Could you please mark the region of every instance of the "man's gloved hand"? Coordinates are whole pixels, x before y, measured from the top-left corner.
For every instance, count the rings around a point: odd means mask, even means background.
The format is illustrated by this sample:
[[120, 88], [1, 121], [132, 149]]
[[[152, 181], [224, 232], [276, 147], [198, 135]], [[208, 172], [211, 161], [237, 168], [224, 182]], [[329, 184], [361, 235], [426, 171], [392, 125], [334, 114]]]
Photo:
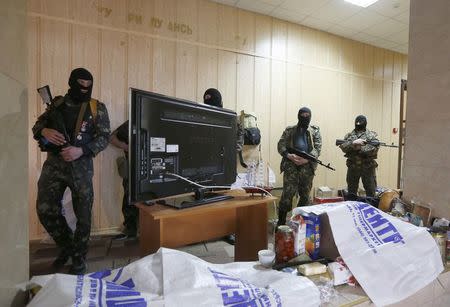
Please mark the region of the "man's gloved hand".
[[290, 160], [295, 164], [298, 165], [303, 165], [309, 162], [308, 160], [294, 154], [288, 154], [287, 157]]
[[353, 147], [357, 150], [360, 150], [362, 146], [366, 144], [366, 141], [363, 139], [357, 139], [352, 142]]
[[352, 144], [355, 145], [361, 145], [361, 146], [366, 144], [366, 141], [363, 139], [357, 139], [353, 141]]
[[65, 138], [64, 138], [63, 134], [62, 134], [56, 130], [48, 128], [43, 128], [41, 132], [41, 135], [50, 142], [56, 145], [60, 146], [65, 144], [66, 142]]
[[61, 155], [66, 162], [74, 161], [83, 155], [83, 149], [79, 147], [69, 146], [61, 149]]

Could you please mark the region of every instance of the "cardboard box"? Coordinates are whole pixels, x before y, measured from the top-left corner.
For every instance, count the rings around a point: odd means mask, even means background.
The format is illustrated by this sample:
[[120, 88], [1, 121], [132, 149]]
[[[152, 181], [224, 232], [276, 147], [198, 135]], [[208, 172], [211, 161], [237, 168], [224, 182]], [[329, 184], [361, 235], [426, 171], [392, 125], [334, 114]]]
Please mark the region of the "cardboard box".
[[333, 193], [333, 189], [330, 188], [326, 186], [321, 186], [323, 187], [318, 187], [316, 190], [315, 196], [318, 197], [330, 197], [334, 196]]
[[333, 197], [316, 197], [313, 199], [313, 203], [316, 204], [331, 203], [335, 202], [339, 202], [344, 201], [344, 198], [339, 196], [335, 196]]

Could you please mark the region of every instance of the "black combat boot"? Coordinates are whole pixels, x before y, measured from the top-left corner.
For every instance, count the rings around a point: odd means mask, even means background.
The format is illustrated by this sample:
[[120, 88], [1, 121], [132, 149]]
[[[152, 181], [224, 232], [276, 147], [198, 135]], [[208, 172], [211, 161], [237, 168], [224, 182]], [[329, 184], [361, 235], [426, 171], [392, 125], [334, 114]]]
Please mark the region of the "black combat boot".
[[80, 256], [73, 256], [72, 259], [72, 264], [70, 268], [68, 273], [74, 275], [82, 275], [86, 273], [87, 269], [86, 261], [85, 261], [84, 257]]
[[71, 253], [71, 251], [67, 249], [62, 249], [56, 259], [53, 261], [52, 265], [55, 269], [59, 269], [63, 267], [68, 261], [70, 257]]

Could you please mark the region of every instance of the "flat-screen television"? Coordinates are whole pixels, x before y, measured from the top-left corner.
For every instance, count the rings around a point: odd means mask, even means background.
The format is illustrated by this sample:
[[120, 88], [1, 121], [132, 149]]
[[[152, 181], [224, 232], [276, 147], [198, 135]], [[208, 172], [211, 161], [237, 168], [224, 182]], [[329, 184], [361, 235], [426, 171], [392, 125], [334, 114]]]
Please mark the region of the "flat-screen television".
[[164, 198], [175, 195], [196, 192], [198, 187], [173, 175], [175, 174], [203, 186], [227, 186], [236, 181], [236, 113], [230, 110], [202, 104], [132, 88], [130, 90], [129, 169], [130, 199], [132, 203]]

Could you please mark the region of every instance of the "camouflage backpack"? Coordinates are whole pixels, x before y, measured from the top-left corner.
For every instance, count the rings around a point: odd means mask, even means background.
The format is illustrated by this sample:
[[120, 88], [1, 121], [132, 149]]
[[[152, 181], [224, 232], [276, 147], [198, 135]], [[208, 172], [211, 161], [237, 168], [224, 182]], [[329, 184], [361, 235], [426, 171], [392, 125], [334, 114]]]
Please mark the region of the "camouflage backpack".
[[257, 118], [255, 114], [250, 112], [246, 112], [242, 110], [240, 115], [240, 119], [239, 119], [244, 130], [244, 145], [259, 145], [261, 140], [261, 136], [260, 131], [257, 125]]

